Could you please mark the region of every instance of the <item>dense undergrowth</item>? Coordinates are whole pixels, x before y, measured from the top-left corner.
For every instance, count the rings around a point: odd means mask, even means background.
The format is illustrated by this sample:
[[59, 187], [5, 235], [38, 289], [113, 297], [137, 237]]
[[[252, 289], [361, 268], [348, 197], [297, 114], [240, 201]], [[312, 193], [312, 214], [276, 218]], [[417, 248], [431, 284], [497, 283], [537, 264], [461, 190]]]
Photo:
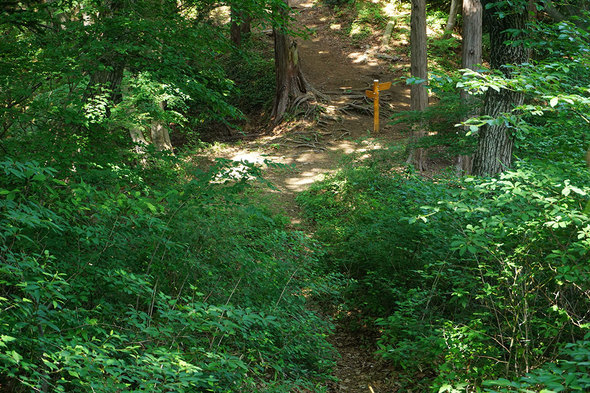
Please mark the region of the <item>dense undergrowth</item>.
[[[321, 391], [332, 367], [332, 350], [327, 340], [331, 325], [307, 309], [305, 295], [314, 287], [318, 245], [302, 233], [286, 230], [286, 220], [272, 214], [253, 197], [251, 184], [260, 177], [259, 169], [250, 165], [223, 161], [193, 164], [190, 156], [207, 126], [217, 138], [229, 127], [238, 128], [248, 114], [264, 112], [272, 95], [272, 42], [250, 38], [239, 49], [229, 41], [229, 27], [211, 17], [218, 5], [203, 1], [185, 3], [144, 1], [124, 2], [79, 1], [11, 2], [0, 5], [0, 197], [0, 392], [262, 392]], [[269, 9], [284, 7], [283, 1], [235, 2], [230, 5], [253, 20], [254, 27], [282, 24]]]
[[[0, 391], [133, 391], [290, 392], [304, 387], [312, 389], [327, 378], [331, 365], [331, 349], [326, 339], [331, 326], [306, 309], [302, 289], [312, 283], [316, 245], [300, 233], [287, 231], [282, 220], [248, 201], [243, 192], [249, 176], [231, 180], [232, 165], [221, 161], [208, 172], [201, 172], [174, 159], [163, 157], [158, 170], [144, 171], [122, 166], [94, 173], [90, 170], [56, 170], [35, 161], [21, 161], [5, 158], [0, 164], [0, 226], [1, 232], [0, 303]], [[101, 183], [87, 181], [95, 176], [101, 177]]]
[[[287, 228], [285, 219], [271, 214], [254, 194], [251, 184], [260, 180], [260, 169], [245, 163], [191, 164], [189, 142], [173, 156], [151, 144], [132, 144], [129, 136], [140, 131], [152, 142], [150, 131], [165, 126], [174, 139], [197, 143], [201, 132], [212, 125], [235, 127], [247, 115], [267, 109], [273, 85], [267, 42], [249, 42], [238, 50], [222, 38], [227, 32], [209, 19], [211, 3], [197, 0], [181, 11], [144, 0], [137, 2], [79, 2], [8, 3], [1, 8], [0, 121], [0, 392], [81, 392], [263, 392], [324, 391], [335, 358], [327, 339], [332, 326], [306, 307], [307, 298], [334, 307], [343, 324], [369, 326], [377, 336], [377, 355], [398, 368], [405, 388], [415, 391], [588, 391], [590, 387], [589, 285], [590, 231], [588, 204], [590, 177], [581, 160], [588, 138], [588, 34], [569, 23], [530, 26], [530, 45], [537, 57], [508, 82], [488, 71], [464, 76], [454, 71], [456, 39], [430, 41], [431, 54], [441, 71], [431, 84], [439, 103], [425, 114], [411, 114], [405, 121], [419, 121], [434, 135], [421, 144], [449, 157], [470, 152], [475, 142], [453, 128], [468, 112], [459, 104], [459, 86], [483, 92], [487, 89], [520, 89], [528, 96], [524, 105], [502, 119], [476, 118], [466, 125], [473, 134], [486, 122], [507, 121], [516, 139], [518, 165], [496, 178], [458, 178], [453, 172], [428, 179], [401, 167], [406, 156], [398, 147], [376, 152], [367, 160], [351, 158], [342, 169], [298, 198], [316, 231], [314, 239]], [[327, 4], [355, 12], [346, 33], [359, 42], [387, 23], [383, 2], [325, 0]], [[256, 2], [228, 2], [269, 26], [278, 24], [267, 10], [285, 5], [282, 1]], [[429, 23], [440, 25], [445, 15], [431, 9]], [[114, 90], [99, 81], [106, 75], [120, 82]], [[393, 34], [406, 35], [405, 26]]]
[[[325, 275], [341, 283], [342, 304], [336, 305], [345, 325], [371, 329], [377, 337], [376, 354], [398, 368], [405, 388], [420, 391], [457, 392], [542, 392], [587, 391], [590, 387], [590, 286], [590, 223], [588, 205], [590, 177], [583, 159], [588, 139], [588, 31], [564, 22], [551, 24], [537, 21], [514, 35], [514, 42], [525, 41], [532, 51], [532, 62], [512, 68], [514, 77], [509, 80], [482, 67], [478, 72], [458, 73], [449, 66], [448, 50], [438, 51], [446, 43], [428, 46], [435, 60], [430, 85], [435, 104], [424, 113], [404, 113], [395, 120], [427, 128], [431, 136], [420, 141], [433, 161], [450, 162], [458, 154], [472, 154], [479, 126], [506, 121], [515, 140], [517, 163], [513, 168], [494, 178], [457, 177], [454, 168], [428, 179], [403, 168], [407, 155], [397, 147], [375, 153], [368, 159], [349, 160], [343, 169], [298, 197], [316, 231], [316, 237], [327, 249], [323, 258]], [[467, 122], [467, 137], [456, 126], [469, 112], [476, 113], [483, 102], [472, 99], [470, 109], [461, 104], [458, 89], [467, 87], [482, 98], [486, 90], [514, 89], [524, 93], [525, 104], [497, 118], [475, 117]], [[350, 8], [356, 2], [327, 2]]]
[[[414, 375], [427, 369], [431, 378], [427, 383], [438, 389], [443, 386], [480, 386], [484, 379], [521, 374], [555, 359], [564, 343], [582, 340], [588, 330], [588, 253], [590, 249], [590, 228], [587, 214], [582, 212], [586, 203], [588, 176], [569, 181], [560, 170], [547, 171], [526, 163], [496, 179], [448, 179], [427, 180], [415, 175], [391, 172], [391, 161], [382, 159], [352, 166], [313, 188], [299, 199], [318, 228], [315, 236], [327, 247], [326, 272], [344, 273], [353, 280], [345, 289], [345, 309], [359, 315], [378, 332], [378, 354], [403, 370], [410, 386], [415, 384]], [[585, 370], [588, 350], [587, 344], [576, 353], [583, 356], [578, 366]], [[587, 389], [588, 381], [578, 382]]]

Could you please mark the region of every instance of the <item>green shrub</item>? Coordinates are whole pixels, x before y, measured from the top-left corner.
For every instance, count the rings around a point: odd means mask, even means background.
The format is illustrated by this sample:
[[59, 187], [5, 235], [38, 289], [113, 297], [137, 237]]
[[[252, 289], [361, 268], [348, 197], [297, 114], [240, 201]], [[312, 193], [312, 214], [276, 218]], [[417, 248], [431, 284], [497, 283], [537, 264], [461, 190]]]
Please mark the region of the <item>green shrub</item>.
[[[360, 310], [369, 323], [374, 320], [379, 329], [378, 353], [411, 375], [425, 369], [433, 371], [433, 386], [478, 386], [487, 378], [503, 375], [517, 375], [554, 359], [561, 345], [571, 337], [580, 339], [589, 326], [583, 324], [585, 312], [590, 306], [587, 281], [590, 244], [588, 216], [582, 212], [589, 191], [566, 178], [572, 172], [525, 164], [494, 179], [437, 180], [433, 182], [380, 170], [369, 162], [346, 169], [314, 187], [301, 197], [301, 202], [318, 227], [317, 236], [327, 247], [326, 263], [331, 269], [348, 274], [356, 280], [347, 293], [347, 309]], [[586, 179], [584, 174], [574, 181]]]
[[229, 182], [227, 162], [165, 192], [144, 183], [142, 191], [129, 189], [127, 184], [101, 189], [87, 183], [59, 180], [58, 172], [33, 162], [21, 163], [7, 158], [0, 163], [0, 310], [0, 383], [12, 392], [39, 390], [63, 392], [94, 391], [106, 392], [135, 391], [287, 392], [299, 388], [322, 389], [318, 386], [329, 377], [332, 349], [325, 339], [331, 326], [306, 309], [302, 289], [311, 279], [315, 245], [301, 234], [286, 232], [280, 221], [242, 200], [243, 181]]
[[484, 385], [495, 387], [492, 389], [485, 389], [486, 392], [494, 393], [517, 392], [534, 392], [547, 393], [587, 391], [590, 389], [590, 341], [588, 341], [589, 335], [587, 334], [583, 340], [572, 343], [566, 344], [559, 359], [555, 362], [549, 363], [538, 369], [525, 375], [516, 381], [510, 381], [506, 379], [502, 379], [491, 381], [486, 381]]

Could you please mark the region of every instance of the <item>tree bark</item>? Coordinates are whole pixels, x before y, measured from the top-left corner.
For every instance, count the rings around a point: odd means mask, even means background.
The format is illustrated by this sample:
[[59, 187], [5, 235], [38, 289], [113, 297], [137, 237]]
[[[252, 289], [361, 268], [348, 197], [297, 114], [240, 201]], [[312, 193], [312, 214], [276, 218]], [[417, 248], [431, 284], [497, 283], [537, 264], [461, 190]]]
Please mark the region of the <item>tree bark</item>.
[[411, 109], [415, 111], [421, 111], [427, 108], [428, 104], [428, 91], [424, 86], [428, 81], [427, 60], [427, 46], [426, 23], [426, 5], [425, 0], [412, 0], [411, 23], [411, 73], [412, 77], [421, 79], [427, 82], [417, 84], [412, 84], [411, 89]]
[[[411, 35], [410, 39], [411, 49], [411, 73], [412, 77], [424, 80], [425, 82], [411, 85], [411, 110], [416, 111], [422, 111], [426, 109], [428, 105], [428, 91], [425, 87], [428, 79], [427, 62], [427, 42], [426, 19], [426, 0], [412, 0], [411, 19]], [[417, 149], [411, 148], [410, 155], [407, 161], [413, 163], [419, 171], [425, 170], [426, 153], [424, 149], [420, 148]], [[411, 139], [411, 143], [416, 143], [418, 139], [425, 135], [425, 131], [422, 124], [418, 124], [413, 127]]]
[[[463, 26], [462, 49], [462, 69], [475, 69], [477, 65], [482, 64], [482, 30], [483, 8], [480, 0], [463, 0]], [[472, 159], [471, 155], [459, 155], [457, 158], [456, 168], [458, 172], [467, 174], [471, 173], [472, 167]], [[461, 102], [466, 107], [472, 107], [474, 104], [473, 96], [469, 94], [467, 90], [461, 90]], [[467, 118], [479, 115], [475, 110], [467, 114]]]
[[[512, 153], [514, 142], [513, 138], [509, 132], [506, 124], [503, 121], [501, 124], [484, 126], [480, 131], [477, 149], [474, 156], [473, 165], [473, 173], [480, 176], [487, 175], [494, 175], [502, 172], [511, 167], [512, 161]], [[507, 113], [511, 112], [514, 107], [522, 104], [524, 96], [521, 93], [502, 90], [500, 92], [490, 89], [486, 95], [484, 106], [484, 113], [495, 118]]]
[[232, 42], [236, 47], [240, 47], [242, 43], [243, 39], [248, 37], [250, 33], [251, 29], [251, 18], [242, 11], [237, 10], [234, 6], [231, 9], [231, 14], [230, 37]]
[[[104, 56], [106, 57], [98, 61], [105, 66], [103, 70], [95, 70], [90, 76], [90, 80], [86, 90], [85, 96], [87, 100], [102, 94], [105, 90], [108, 96], [108, 101], [112, 104], [120, 103], [122, 96], [120, 89], [123, 77], [124, 65], [121, 61], [115, 59], [115, 56]], [[107, 107], [107, 117], [110, 112], [110, 107]]]
[[[480, 0], [463, 0], [463, 26], [462, 49], [462, 68], [467, 69], [473, 69], [482, 62], [482, 34], [483, 8]], [[463, 90], [462, 92], [462, 96], [468, 96], [467, 92]]]
[[145, 157], [146, 147], [148, 144], [141, 129], [137, 127], [131, 127], [129, 130], [130, 136], [134, 144], [134, 150], [136, 154], [140, 157], [139, 161], [142, 166], [144, 166], [148, 163]]
[[[529, 50], [522, 45], [510, 46], [504, 44], [511, 36], [507, 33], [507, 29], [524, 29], [528, 16], [526, 5], [517, 9], [511, 8], [501, 19], [493, 10], [487, 18], [490, 34], [490, 64], [492, 68], [501, 70], [506, 78], [510, 78], [510, 70], [503, 66], [509, 64], [521, 64], [527, 61], [529, 56]], [[473, 171], [474, 175], [493, 175], [502, 172], [511, 166], [512, 162], [513, 137], [510, 133], [506, 121], [499, 124], [488, 125], [481, 128], [479, 133], [478, 146], [474, 156]], [[498, 92], [490, 88], [486, 94], [484, 105], [484, 114], [496, 118], [510, 112], [517, 106], [522, 105], [525, 96], [521, 93], [503, 89]]]
[[[153, 121], [150, 129], [151, 133], [151, 137], [152, 143], [157, 151], [168, 151], [173, 152], [173, 147], [170, 138], [169, 134], [168, 129], [161, 121]], [[164, 112], [165, 110], [165, 106], [164, 102], [159, 102], [158, 105], [161, 111]]]
[[[301, 70], [298, 51], [296, 42], [291, 40], [284, 30], [279, 28], [274, 28], [274, 49], [276, 80], [276, 93], [271, 116], [275, 125], [280, 122], [291, 105], [299, 98], [308, 94], [310, 87]], [[287, 5], [289, 1], [284, 1]], [[282, 20], [286, 20], [286, 16]], [[283, 10], [280, 12], [287, 12]]]
[[458, 12], [460, 4], [461, 4], [461, 0], [451, 0], [451, 4], [448, 18], [443, 37], [445, 37], [445, 38], [450, 36], [455, 26]]

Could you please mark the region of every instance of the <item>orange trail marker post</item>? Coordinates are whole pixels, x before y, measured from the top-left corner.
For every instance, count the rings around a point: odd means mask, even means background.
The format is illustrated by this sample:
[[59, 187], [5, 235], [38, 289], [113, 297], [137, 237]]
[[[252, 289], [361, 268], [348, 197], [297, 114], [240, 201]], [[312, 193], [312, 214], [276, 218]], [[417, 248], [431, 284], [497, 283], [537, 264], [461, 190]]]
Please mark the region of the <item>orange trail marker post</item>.
[[366, 90], [365, 92], [367, 97], [374, 100], [374, 131], [375, 133], [379, 131], [379, 92], [390, 89], [392, 84], [391, 82], [379, 83], [379, 80], [374, 80], [373, 85], [373, 90]]

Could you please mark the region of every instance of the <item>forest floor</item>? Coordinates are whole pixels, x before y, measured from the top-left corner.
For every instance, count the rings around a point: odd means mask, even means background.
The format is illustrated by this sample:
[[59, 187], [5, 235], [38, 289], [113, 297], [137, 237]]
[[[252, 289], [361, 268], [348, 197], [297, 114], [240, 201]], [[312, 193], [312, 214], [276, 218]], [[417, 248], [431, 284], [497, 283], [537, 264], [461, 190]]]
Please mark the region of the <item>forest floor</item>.
[[[248, 161], [263, 166], [263, 176], [275, 186], [276, 198], [270, 198], [275, 209], [290, 218], [293, 229], [309, 231], [302, 219], [300, 209], [295, 200], [296, 195], [305, 190], [313, 183], [339, 168], [343, 159], [354, 154], [357, 160], [372, 151], [393, 144], [401, 144], [406, 137], [400, 126], [387, 125], [387, 115], [409, 109], [410, 89], [403, 83], [394, 83], [391, 89], [381, 93], [381, 131], [373, 134], [372, 102], [364, 97], [365, 90], [371, 89], [374, 79], [383, 82], [399, 80], [409, 68], [406, 43], [389, 41], [389, 46], [382, 45], [383, 31], [377, 31], [360, 42], [353, 40], [345, 34], [332, 10], [316, 0], [290, 0], [298, 24], [311, 32], [308, 39], [297, 39], [302, 70], [309, 82], [330, 100], [321, 104], [323, 111], [307, 119], [287, 121], [268, 135], [222, 148], [214, 153], [236, 161]], [[374, 356], [373, 330], [360, 328], [353, 332], [337, 323], [332, 342], [339, 355], [334, 375], [338, 381], [330, 384], [328, 393], [388, 393], [400, 391], [400, 386], [395, 377], [395, 371]], [[264, 165], [265, 160], [288, 165], [277, 167]]]
[[[390, 55], [401, 48], [381, 46], [382, 31], [376, 31], [373, 37], [368, 37], [361, 43], [354, 43], [345, 33], [338, 31], [340, 27], [331, 9], [316, 0], [291, 0], [290, 4], [295, 12], [298, 27], [309, 29], [310, 33], [307, 39], [296, 39], [303, 73], [312, 86], [328, 97], [329, 101], [318, 102], [323, 112], [285, 122], [270, 132], [253, 140], [244, 140], [237, 144], [222, 147], [212, 152], [216, 155], [238, 161], [245, 161], [262, 165], [264, 169], [264, 177], [275, 185], [279, 203], [276, 203], [291, 220], [295, 228], [302, 224], [295, 196], [325, 175], [339, 168], [342, 159], [352, 154], [361, 155], [365, 152], [369, 152], [403, 140], [407, 135], [400, 132], [401, 126], [387, 125], [387, 115], [409, 109], [409, 87], [399, 82], [380, 94], [381, 108], [381, 128], [378, 134], [373, 134], [373, 103], [365, 97], [365, 90], [371, 89], [375, 78], [383, 82], [397, 80], [409, 66], [409, 59], [404, 55]], [[287, 165], [280, 167], [264, 166], [265, 160]]]

